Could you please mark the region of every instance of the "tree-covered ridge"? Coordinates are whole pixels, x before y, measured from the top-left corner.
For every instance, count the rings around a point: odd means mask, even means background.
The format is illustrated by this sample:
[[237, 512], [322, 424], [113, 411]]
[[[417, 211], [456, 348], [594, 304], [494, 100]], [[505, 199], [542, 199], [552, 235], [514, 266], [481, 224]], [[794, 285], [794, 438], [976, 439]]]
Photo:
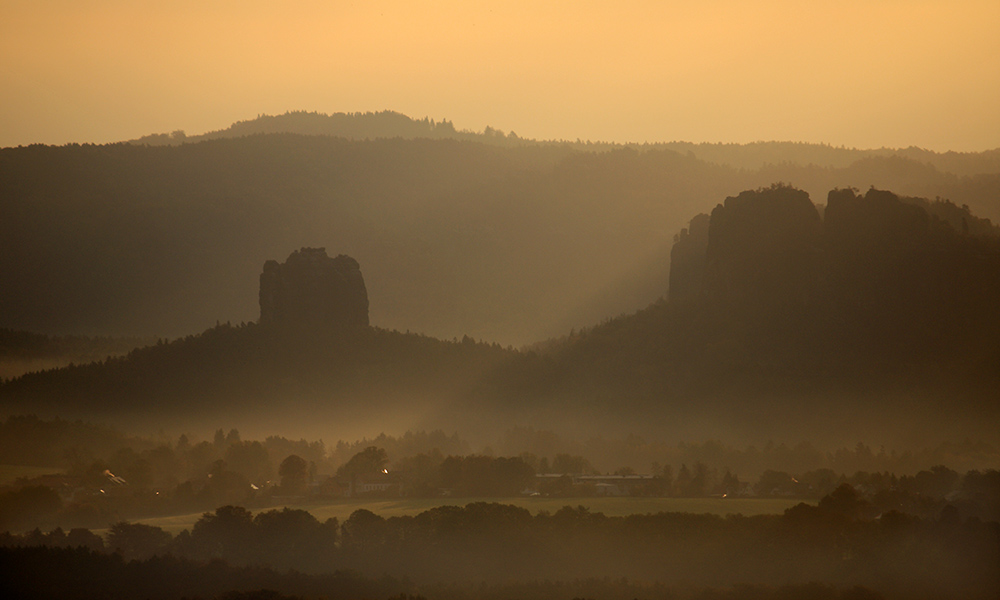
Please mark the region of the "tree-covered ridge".
[[140, 338], [114, 338], [102, 337], [92, 338], [84, 336], [52, 336], [24, 331], [17, 331], [0, 327], [0, 358], [6, 359], [15, 358], [27, 359], [66, 356], [78, 356], [84, 358], [91, 356], [103, 359], [106, 355], [125, 353], [144, 344], [147, 340]]
[[857, 163], [864, 164], [869, 162], [877, 164], [892, 161], [932, 167], [936, 170], [958, 176], [974, 176], [980, 174], [995, 174], [1000, 172], [1000, 148], [981, 152], [960, 153], [952, 151], [941, 153], [915, 147], [903, 148], [856, 149], [819, 144], [771, 141], [742, 144], [728, 143], [707, 143], [671, 142], [653, 145], [684, 153], [690, 152], [704, 161], [750, 170], [786, 165], [813, 166], [836, 169], [848, 168]]
[[691, 153], [701, 160], [740, 169], [756, 170], [769, 165], [812, 165], [828, 168], [844, 168], [862, 159], [896, 157], [932, 165], [938, 170], [960, 176], [1000, 172], [1000, 149], [976, 153], [944, 152], [940, 153], [913, 147], [902, 149], [883, 148], [865, 150], [802, 142], [696, 143], [677, 141], [639, 144], [560, 140], [536, 140], [519, 137], [514, 131], [507, 133], [487, 126], [482, 132], [459, 130], [447, 119], [437, 121], [429, 118], [415, 119], [394, 111], [338, 113], [329, 114], [301, 111], [289, 111], [281, 115], [260, 115], [254, 119], [238, 121], [226, 129], [190, 136], [179, 130], [169, 134], [151, 134], [129, 142], [133, 144], [154, 145], [174, 145], [206, 140], [259, 134], [286, 133], [335, 136], [350, 139], [403, 138], [457, 139], [504, 146], [563, 144], [576, 150], [605, 151], [616, 148], [667, 149], [684, 154]]
[[[449, 120], [436, 121], [428, 118], [414, 119], [400, 113], [386, 110], [378, 112], [334, 113], [329, 115], [316, 112], [290, 111], [280, 115], [260, 115], [254, 119], [237, 121], [228, 128], [199, 135], [188, 135], [180, 130], [167, 134], [151, 134], [128, 142], [132, 144], [156, 146], [189, 143], [207, 140], [260, 134], [289, 133], [304, 135], [324, 135], [359, 140], [385, 138], [403, 138], [458, 139], [476, 141], [506, 140], [508, 136], [491, 128], [481, 134], [457, 130]], [[516, 141], [518, 136], [512, 135], [509, 140]]]
[[54, 336], [4, 328], [0, 328], [0, 380], [16, 377], [28, 372], [57, 368], [72, 364], [99, 361], [111, 356], [123, 355], [135, 348], [146, 345], [155, 341], [143, 338], [126, 338], [71, 336]]

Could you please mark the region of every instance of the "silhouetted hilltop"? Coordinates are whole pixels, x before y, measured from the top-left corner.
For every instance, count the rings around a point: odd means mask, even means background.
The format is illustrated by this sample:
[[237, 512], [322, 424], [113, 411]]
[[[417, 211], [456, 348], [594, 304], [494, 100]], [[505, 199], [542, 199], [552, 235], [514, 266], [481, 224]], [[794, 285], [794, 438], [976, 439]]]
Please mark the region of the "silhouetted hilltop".
[[176, 145], [214, 139], [229, 138], [260, 134], [285, 133], [332, 136], [355, 140], [400, 138], [405, 139], [427, 138], [484, 141], [499, 144], [519, 142], [519, 138], [489, 128], [483, 133], [457, 130], [449, 120], [436, 121], [428, 118], [414, 119], [397, 112], [385, 110], [377, 112], [335, 113], [329, 115], [316, 112], [290, 111], [280, 115], [260, 115], [255, 119], [240, 121], [223, 130], [188, 136], [184, 131], [178, 131], [168, 134], [151, 134], [129, 142], [135, 144], [156, 146], [161, 145]]
[[845, 148], [816, 143], [770, 141], [741, 144], [735, 143], [696, 143], [679, 141], [638, 144], [561, 140], [534, 140], [489, 127], [480, 132], [456, 129], [453, 123], [446, 119], [438, 121], [428, 118], [416, 119], [394, 111], [385, 110], [377, 112], [333, 113], [290, 111], [280, 115], [260, 115], [254, 119], [239, 121], [225, 129], [198, 135], [188, 135], [182, 131], [147, 135], [128, 143], [150, 145], [176, 145], [207, 140], [261, 134], [286, 133], [333, 136], [357, 140], [388, 138], [414, 139], [419, 138], [464, 140], [504, 146], [561, 144], [581, 151], [605, 151], [618, 148], [666, 149], [684, 154], [690, 153], [700, 160], [741, 169], [757, 170], [768, 166], [791, 165], [842, 169], [864, 159], [889, 159], [896, 157], [915, 164], [932, 165], [934, 169], [959, 176], [969, 176], [985, 173], [1000, 173], [1000, 148], [983, 152], [935, 152], [915, 147], [867, 149]]

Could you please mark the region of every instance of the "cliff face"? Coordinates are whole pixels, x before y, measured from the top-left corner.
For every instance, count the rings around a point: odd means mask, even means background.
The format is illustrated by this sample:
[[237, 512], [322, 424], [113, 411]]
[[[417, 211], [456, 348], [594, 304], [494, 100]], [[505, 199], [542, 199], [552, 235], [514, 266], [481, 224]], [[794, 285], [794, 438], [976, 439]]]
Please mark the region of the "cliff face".
[[690, 221], [688, 228], [684, 228], [676, 237], [671, 252], [671, 262], [669, 278], [669, 296], [671, 303], [679, 305], [691, 305], [700, 300], [703, 289], [710, 218], [708, 214], [699, 214]]
[[367, 292], [358, 262], [345, 254], [332, 258], [326, 254], [325, 248], [303, 248], [292, 253], [283, 264], [273, 260], [265, 262], [260, 279], [260, 325], [289, 330], [354, 330], [369, 327]]
[[729, 197], [712, 211], [706, 253], [705, 288], [709, 298], [717, 302], [728, 311], [739, 312], [754, 319], [770, 318], [805, 304], [812, 299], [822, 243], [822, 222], [807, 193], [793, 188], [777, 185], [765, 189], [743, 192], [735, 197]]
[[998, 360], [995, 341], [1000, 332], [1000, 321], [993, 306], [1000, 292], [1000, 241], [990, 224], [951, 204], [901, 198], [889, 192], [872, 189], [862, 196], [849, 188], [830, 191], [823, 220], [804, 192], [786, 186], [774, 186], [730, 197], [713, 211], [704, 234], [704, 216], [692, 221], [690, 230], [681, 232], [674, 247], [671, 268], [671, 304], [701, 324], [696, 334], [718, 346], [730, 344], [739, 356], [774, 357], [780, 363], [808, 359], [866, 365], [881, 361], [911, 366], [936, 361], [960, 366]]

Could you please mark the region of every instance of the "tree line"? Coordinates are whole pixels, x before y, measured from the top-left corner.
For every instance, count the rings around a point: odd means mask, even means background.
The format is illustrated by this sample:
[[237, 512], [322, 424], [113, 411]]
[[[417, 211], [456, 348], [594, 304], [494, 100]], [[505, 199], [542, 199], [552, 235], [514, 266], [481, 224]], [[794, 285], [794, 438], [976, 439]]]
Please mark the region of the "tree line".
[[[958, 472], [941, 465], [909, 475], [861, 471], [849, 476], [825, 468], [796, 473], [768, 469], [754, 479], [742, 478], [727, 468], [724, 473], [703, 463], [655, 466], [652, 473], [637, 478], [635, 469], [624, 467], [601, 477], [585, 457], [557, 453], [551, 461], [527, 453], [510, 458], [478, 454], [445, 456], [437, 449], [390, 461], [385, 450], [371, 445], [332, 471], [321, 472], [318, 465], [325, 465], [323, 444], [272, 437], [263, 442], [239, 440], [239, 432], [218, 430], [214, 442], [190, 443], [182, 436], [175, 451], [164, 445], [139, 453], [126, 448], [116, 453], [109, 462], [80, 463], [66, 474], [19, 480], [0, 492], [0, 529], [16, 531], [42, 526], [99, 527], [113, 520], [182, 514], [228, 503], [254, 507], [332, 500], [339, 497], [370, 498], [512, 497], [529, 495], [576, 498], [610, 494], [657, 497], [764, 497], [817, 499], [847, 484], [879, 511], [899, 511], [920, 517], [931, 517], [950, 504], [964, 518], [1000, 520], [1000, 473], [994, 470]], [[284, 456], [278, 465], [271, 464], [271, 455]]]

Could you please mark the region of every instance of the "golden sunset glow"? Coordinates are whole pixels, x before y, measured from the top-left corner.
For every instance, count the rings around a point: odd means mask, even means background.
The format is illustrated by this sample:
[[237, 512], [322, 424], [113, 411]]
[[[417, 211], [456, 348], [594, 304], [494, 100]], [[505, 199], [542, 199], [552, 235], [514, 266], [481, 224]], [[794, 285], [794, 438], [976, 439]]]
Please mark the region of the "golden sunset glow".
[[179, 128], [194, 134], [225, 127], [234, 121], [293, 110], [332, 112], [394, 110], [419, 118], [451, 119], [458, 128], [477, 130], [490, 126], [531, 138], [624, 141], [715, 141], [794, 140], [862, 147], [914, 145], [936, 150], [981, 150], [1000, 146], [1000, 4], [994, 0], [763, 2], [712, 0], [704, 2], [318, 2], [154, 2], [115, 0], [7, 0], [0, 9], [0, 70], [4, 91], [0, 101], [0, 145], [116, 141]]

